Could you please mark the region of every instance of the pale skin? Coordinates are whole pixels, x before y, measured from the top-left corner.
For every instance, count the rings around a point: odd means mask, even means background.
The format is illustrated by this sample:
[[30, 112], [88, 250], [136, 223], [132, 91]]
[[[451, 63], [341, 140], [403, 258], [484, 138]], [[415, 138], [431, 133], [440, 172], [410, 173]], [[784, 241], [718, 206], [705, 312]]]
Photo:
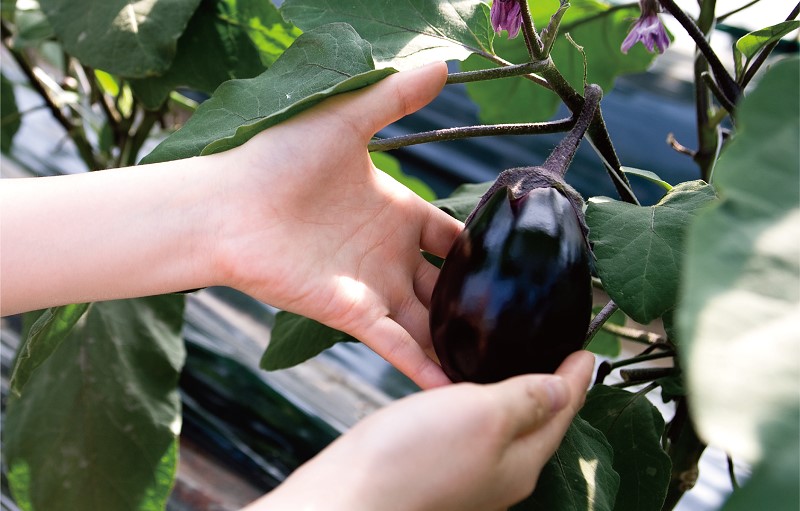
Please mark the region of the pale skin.
[[427, 325], [429, 300], [438, 270], [421, 256], [420, 249], [443, 257], [463, 226], [372, 166], [366, 147], [369, 138], [381, 128], [429, 103], [444, 86], [446, 66], [436, 64], [394, 75], [366, 89], [336, 97], [262, 133], [236, 149], [210, 156], [72, 176], [5, 180], [0, 187], [0, 314], [5, 315], [62, 304], [137, 297], [219, 285], [236, 288], [266, 303], [307, 316], [357, 337], [423, 388], [446, 387], [423, 392], [390, 405], [354, 427], [265, 498], [247, 509], [390, 509], [501, 509], [529, 494], [544, 463], [551, 456], [583, 399], [594, 361], [586, 351], [571, 356], [554, 375], [527, 375], [493, 385], [452, 385], [437, 364]]

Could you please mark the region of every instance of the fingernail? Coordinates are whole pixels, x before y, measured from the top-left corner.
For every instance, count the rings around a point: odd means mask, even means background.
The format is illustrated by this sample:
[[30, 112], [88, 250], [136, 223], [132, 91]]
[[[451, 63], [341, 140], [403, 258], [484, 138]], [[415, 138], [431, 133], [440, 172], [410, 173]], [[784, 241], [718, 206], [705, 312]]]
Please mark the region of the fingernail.
[[554, 376], [545, 380], [545, 387], [549, 397], [551, 406], [551, 412], [557, 412], [565, 407], [569, 398], [569, 390], [565, 381], [560, 376]]

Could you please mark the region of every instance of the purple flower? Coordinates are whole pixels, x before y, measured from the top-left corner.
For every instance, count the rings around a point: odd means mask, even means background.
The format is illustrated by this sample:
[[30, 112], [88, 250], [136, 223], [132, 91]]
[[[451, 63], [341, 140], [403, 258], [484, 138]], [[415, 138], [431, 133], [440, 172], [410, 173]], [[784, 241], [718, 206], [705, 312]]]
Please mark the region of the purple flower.
[[653, 0], [639, 0], [641, 10], [641, 14], [639, 18], [634, 24], [630, 32], [621, 45], [621, 51], [626, 54], [639, 41], [651, 52], [655, 51], [662, 54], [669, 45], [670, 41], [665, 29], [658, 16], [659, 7], [657, 1]]
[[517, 36], [521, 28], [522, 22], [521, 8], [519, 4], [519, 0], [494, 0], [490, 11], [491, 23], [495, 31], [499, 33], [502, 30], [507, 30], [509, 38], [513, 38]]

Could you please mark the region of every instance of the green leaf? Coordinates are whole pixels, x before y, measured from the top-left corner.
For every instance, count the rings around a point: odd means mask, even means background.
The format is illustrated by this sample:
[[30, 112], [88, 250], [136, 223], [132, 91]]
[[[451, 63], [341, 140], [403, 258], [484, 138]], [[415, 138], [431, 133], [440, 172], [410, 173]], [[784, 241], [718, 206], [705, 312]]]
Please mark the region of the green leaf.
[[610, 443], [614, 452], [613, 467], [620, 477], [620, 483], [616, 498], [615, 510], [659, 511], [663, 505], [671, 475], [671, 460], [661, 446], [661, 437], [664, 431], [664, 420], [660, 412], [644, 395], [598, 384], [589, 391], [585, 405], [580, 412], [580, 416], [601, 432]]
[[634, 175], [640, 177], [656, 184], [662, 187], [668, 192], [674, 187], [665, 181], [655, 173], [650, 171], [645, 170], [631, 167], [626, 167], [624, 166], [620, 168], [625, 174], [630, 175]]
[[4, 75], [0, 74], [0, 150], [6, 154], [10, 151], [13, 139], [21, 124], [21, 116], [17, 106], [12, 83]]
[[176, 51], [176, 43], [201, 0], [141, 0], [134, 2], [127, 0], [40, 0], [40, 5], [55, 33], [68, 52], [80, 60], [82, 64], [117, 75], [132, 78], [151, 76], [164, 72], [171, 63]]
[[18, 351], [11, 377], [11, 389], [15, 394], [19, 395], [35, 369], [44, 363], [70, 333], [72, 329], [88, 308], [89, 304], [76, 304], [46, 309], [31, 327]]
[[229, 0], [221, 1], [203, 0], [191, 19], [185, 31], [178, 41], [176, 55], [170, 68], [163, 75], [130, 81], [133, 91], [147, 109], [157, 109], [168, 97], [171, 91], [180, 86], [211, 93], [224, 81], [237, 78], [251, 78], [266, 70], [261, 57], [243, 23], [248, 21], [237, 19], [239, 3], [244, 7], [255, 2], [264, 8], [268, 17], [271, 12], [273, 18], [279, 16], [275, 7], [269, 2], [254, 0]]
[[477, 205], [481, 197], [489, 188], [494, 181], [489, 181], [484, 183], [466, 184], [460, 186], [447, 198], [434, 201], [433, 204], [455, 218], [463, 222]]
[[181, 418], [177, 383], [184, 357], [184, 348], [181, 336], [183, 297], [167, 295], [150, 298], [93, 303], [51, 355], [31, 375], [20, 397], [10, 399], [5, 415], [3, 447], [9, 482], [15, 498], [24, 510], [69, 511], [88, 509], [164, 509], [175, 475], [177, 439]]
[[22, 48], [38, 46], [43, 42], [54, 37], [54, 31], [40, 7], [38, 2], [19, 2], [17, 8], [14, 22], [16, 31], [14, 35], [13, 44], [15, 48]]
[[272, 65], [296, 39], [302, 33], [300, 29], [285, 21], [280, 13], [271, 1], [255, 0], [221, 0], [226, 5], [226, 11], [221, 14], [221, 18], [233, 26], [237, 26], [246, 32], [259, 52], [263, 66], [268, 67]]
[[344, 22], [353, 26], [360, 36], [372, 44], [375, 58], [380, 67], [390, 66], [397, 69], [413, 68], [425, 63], [467, 58], [472, 53], [491, 54], [494, 33], [489, 22], [489, 7], [478, 0], [411, 0], [377, 3], [364, 0], [287, 0], [280, 9], [284, 17], [305, 31], [310, 30], [330, 22]]
[[690, 227], [677, 323], [685, 349], [681, 351], [690, 397], [690, 406], [699, 434], [704, 440], [753, 465], [776, 463], [774, 470], [763, 468], [767, 474], [752, 484], [784, 486], [762, 504], [765, 510], [790, 501], [788, 495], [797, 493], [797, 477], [791, 485], [784, 485], [775, 473], [798, 473], [798, 456], [781, 456], [800, 436], [800, 312], [800, 151], [797, 142], [800, 138], [799, 59], [793, 58], [774, 64], [751, 93], [742, 100], [737, 110], [737, 132], [722, 154], [714, 173], [721, 200], [715, 207], [698, 216]]
[[397, 159], [385, 153], [377, 152], [371, 152], [370, 156], [374, 165], [379, 169], [407, 187], [426, 201], [433, 201], [437, 198], [435, 192], [422, 180], [418, 178], [404, 173]]
[[677, 185], [654, 206], [645, 207], [617, 201], [594, 198], [590, 200], [585, 214], [596, 259], [596, 268], [607, 292], [625, 313], [637, 322], [645, 324], [659, 317], [675, 306], [684, 250], [684, 240], [687, 227], [696, 214], [716, 198], [713, 187], [701, 181], [693, 181]]
[[272, 330], [270, 340], [260, 362], [260, 367], [269, 371], [283, 369], [297, 365], [317, 355], [327, 349], [340, 342], [352, 342], [357, 341], [347, 334], [331, 328], [308, 318], [281, 310], [276, 316], [275, 324]]
[[612, 467], [613, 454], [612, 449], [603, 434], [577, 415], [571, 424], [557, 451], [544, 467], [538, 479], [536, 487], [532, 495], [510, 509], [518, 511], [609, 511], [613, 509], [620, 478]]
[[[596, 354], [612, 358], [619, 356], [621, 352], [621, 342], [619, 337], [607, 331], [600, 329], [595, 335], [586, 349]], [[625, 324], [626, 318], [624, 314], [621, 310], [617, 310], [609, 317], [606, 323], [622, 326]], [[592, 311], [593, 317], [599, 313], [602, 307], [595, 307]]]
[[349, 25], [337, 23], [304, 33], [267, 71], [252, 79], [232, 80], [221, 85], [210, 99], [202, 103], [183, 128], [172, 134], [143, 159], [142, 163], [151, 163], [225, 151], [242, 144], [260, 132], [309, 108], [333, 95], [354, 90], [374, 83], [394, 72], [390, 69], [376, 70], [369, 45]]
[[[648, 68], [654, 57], [640, 45], [631, 49], [627, 55], [621, 53], [620, 46], [633, 22], [639, 15], [639, 6], [615, 7], [608, 3], [595, 0], [573, 0], [562, 21], [560, 32], [552, 49], [551, 56], [557, 68], [576, 90], [583, 91], [584, 67], [583, 55], [573, 47], [563, 34], [569, 33], [576, 43], [583, 47], [588, 62], [587, 79], [590, 83], [596, 83], [607, 93], [612, 89], [616, 78], [621, 74], [643, 72]], [[527, 122], [552, 118], [561, 102], [556, 94], [522, 77], [469, 83], [467, 89], [470, 96], [479, 106], [481, 122], [488, 123]], [[495, 39], [494, 46], [497, 55], [512, 63], [518, 64], [531, 60], [522, 36], [509, 40], [501, 36]], [[551, 15], [560, 8], [560, 0], [538, 0], [529, 2], [536, 27], [545, 27]], [[466, 71], [490, 68], [495, 65], [476, 55], [462, 63], [462, 69]]]
[[800, 21], [796, 20], [790, 20], [749, 33], [737, 40], [733, 48], [733, 52], [735, 67], [735, 71], [737, 80], [743, 76], [752, 58], [756, 56], [763, 48], [770, 44], [779, 40], [784, 36], [800, 27]]

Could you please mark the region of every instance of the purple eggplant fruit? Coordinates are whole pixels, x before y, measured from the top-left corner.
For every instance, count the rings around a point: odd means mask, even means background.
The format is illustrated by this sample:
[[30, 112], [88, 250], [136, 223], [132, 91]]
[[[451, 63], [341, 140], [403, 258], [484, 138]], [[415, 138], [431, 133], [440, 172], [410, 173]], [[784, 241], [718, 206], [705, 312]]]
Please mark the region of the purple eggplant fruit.
[[443, 369], [452, 381], [494, 382], [524, 373], [552, 373], [569, 354], [582, 348], [590, 320], [592, 303], [591, 256], [580, 195], [563, 181], [563, 176], [590, 122], [602, 94], [597, 86], [586, 87], [584, 106], [574, 128], [541, 166], [512, 169], [502, 173], [467, 219], [465, 228], [448, 253], [433, 291], [430, 310], [430, 326], [434, 347]]

